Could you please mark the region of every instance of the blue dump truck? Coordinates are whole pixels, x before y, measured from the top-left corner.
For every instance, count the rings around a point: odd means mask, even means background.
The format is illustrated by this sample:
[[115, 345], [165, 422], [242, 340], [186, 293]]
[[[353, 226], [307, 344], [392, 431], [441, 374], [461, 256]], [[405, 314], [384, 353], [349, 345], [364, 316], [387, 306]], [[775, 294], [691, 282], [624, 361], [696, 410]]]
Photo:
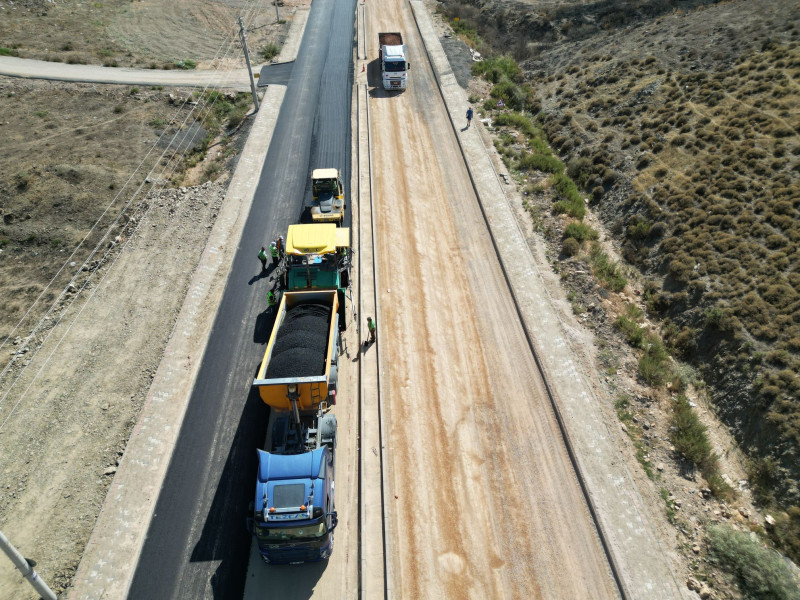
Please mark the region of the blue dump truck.
[[349, 248], [336, 245], [346, 243], [341, 229], [332, 224], [294, 226], [290, 227], [286, 245], [288, 286], [279, 303], [273, 328], [260, 368], [253, 382], [263, 401], [271, 407], [271, 425], [265, 450], [258, 450], [258, 467], [255, 496], [252, 506], [252, 532], [256, 538], [262, 559], [268, 564], [293, 564], [328, 559], [333, 549], [333, 532], [338, 524], [334, 501], [334, 481], [337, 422], [332, 410], [335, 403], [340, 343], [340, 320], [345, 318], [339, 302], [343, 300], [342, 275], [349, 280]]
[[307, 422], [298, 429], [293, 427], [288, 414], [277, 418], [273, 426], [271, 452], [258, 450], [259, 463], [254, 506], [254, 532], [263, 561], [268, 564], [294, 564], [328, 559], [333, 551], [334, 537], [333, 532], [338, 523], [334, 502], [334, 456], [336, 440], [336, 420], [333, 414], [325, 414], [323, 408], [312, 428]]

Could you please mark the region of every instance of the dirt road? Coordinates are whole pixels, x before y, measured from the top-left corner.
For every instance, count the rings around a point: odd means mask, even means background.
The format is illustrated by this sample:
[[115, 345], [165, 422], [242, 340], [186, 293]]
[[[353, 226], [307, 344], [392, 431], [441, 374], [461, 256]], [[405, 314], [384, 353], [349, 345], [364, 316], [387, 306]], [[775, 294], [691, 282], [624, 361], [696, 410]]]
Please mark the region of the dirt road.
[[145, 85], [213, 87], [223, 87], [246, 91], [250, 89], [249, 79], [246, 68], [233, 71], [208, 70], [182, 71], [171, 71], [106, 67], [95, 65], [63, 65], [58, 63], [5, 56], [0, 56], [0, 75], [59, 81], [86, 82], [114, 84]]
[[[377, 31], [402, 31], [409, 48], [412, 67], [409, 90], [399, 94], [373, 90], [370, 108], [377, 231], [382, 364], [389, 365], [384, 401], [389, 410], [389, 450], [393, 590], [397, 597], [614, 598], [616, 590], [509, 293], [463, 163], [447, 114], [434, 99], [438, 93], [407, 5], [383, 2], [380, 11], [367, 10], [367, 56], [377, 57]], [[379, 66], [370, 63], [370, 86], [379, 82]]]

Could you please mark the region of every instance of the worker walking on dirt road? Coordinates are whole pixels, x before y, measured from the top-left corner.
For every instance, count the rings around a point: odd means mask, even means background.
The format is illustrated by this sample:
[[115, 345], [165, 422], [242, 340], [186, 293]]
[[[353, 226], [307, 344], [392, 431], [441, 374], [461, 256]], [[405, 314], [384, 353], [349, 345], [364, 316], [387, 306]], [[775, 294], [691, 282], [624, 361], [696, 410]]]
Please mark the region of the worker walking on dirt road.
[[468, 107], [467, 112], [466, 110], [467, 128], [469, 128], [470, 127], [472, 118], [473, 118], [473, 111], [472, 107]]
[[367, 317], [367, 324], [369, 333], [369, 337], [367, 343], [370, 344], [376, 341], [376, 324], [372, 317]]
[[270, 253], [272, 257], [272, 261], [274, 266], [277, 267], [279, 262], [279, 253], [275, 242], [270, 243]]
[[262, 272], [265, 272], [266, 270], [267, 255], [265, 247], [261, 246], [261, 250], [258, 254], [258, 258], [261, 262], [262, 266]]

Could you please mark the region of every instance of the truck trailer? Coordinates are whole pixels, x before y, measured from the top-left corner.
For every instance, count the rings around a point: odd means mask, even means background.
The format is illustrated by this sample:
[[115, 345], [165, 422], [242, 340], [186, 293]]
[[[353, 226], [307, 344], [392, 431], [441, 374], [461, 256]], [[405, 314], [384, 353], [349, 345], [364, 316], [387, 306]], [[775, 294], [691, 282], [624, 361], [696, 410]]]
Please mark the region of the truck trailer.
[[379, 32], [379, 60], [381, 68], [383, 86], [385, 90], [403, 90], [407, 88], [408, 71], [410, 67], [406, 57], [406, 47], [403, 43], [402, 35], [398, 32]]
[[336, 291], [285, 292], [281, 299], [273, 329], [257, 376], [253, 381], [263, 401], [271, 407], [273, 425], [268, 436], [268, 450], [258, 450], [258, 466], [255, 495], [252, 507], [252, 529], [263, 561], [268, 564], [294, 564], [328, 559], [333, 551], [333, 531], [338, 523], [334, 500], [334, 475], [337, 423], [331, 409], [335, 401], [338, 366], [339, 330]]

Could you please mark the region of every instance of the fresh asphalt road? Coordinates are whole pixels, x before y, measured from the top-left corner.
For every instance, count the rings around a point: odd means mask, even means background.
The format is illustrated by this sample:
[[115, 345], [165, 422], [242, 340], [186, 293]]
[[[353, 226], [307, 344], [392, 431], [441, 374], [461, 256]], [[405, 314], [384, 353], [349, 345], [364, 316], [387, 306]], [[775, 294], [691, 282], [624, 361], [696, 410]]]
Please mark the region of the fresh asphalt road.
[[[287, 89], [253, 203], [234, 261], [177, 443], [129, 592], [129, 599], [176, 598], [236, 598], [242, 596], [250, 548], [250, 537], [245, 528], [248, 505], [255, 490], [256, 448], [264, 445], [268, 412], [251, 385], [272, 326], [264, 311], [268, 280], [259, 276], [260, 266], [256, 256], [260, 247], [299, 220], [313, 167], [339, 167], [346, 185], [350, 180], [352, 61], [355, 0], [314, 0], [302, 44], [287, 85]], [[291, 578], [294, 572], [274, 569], [274, 577]]]

